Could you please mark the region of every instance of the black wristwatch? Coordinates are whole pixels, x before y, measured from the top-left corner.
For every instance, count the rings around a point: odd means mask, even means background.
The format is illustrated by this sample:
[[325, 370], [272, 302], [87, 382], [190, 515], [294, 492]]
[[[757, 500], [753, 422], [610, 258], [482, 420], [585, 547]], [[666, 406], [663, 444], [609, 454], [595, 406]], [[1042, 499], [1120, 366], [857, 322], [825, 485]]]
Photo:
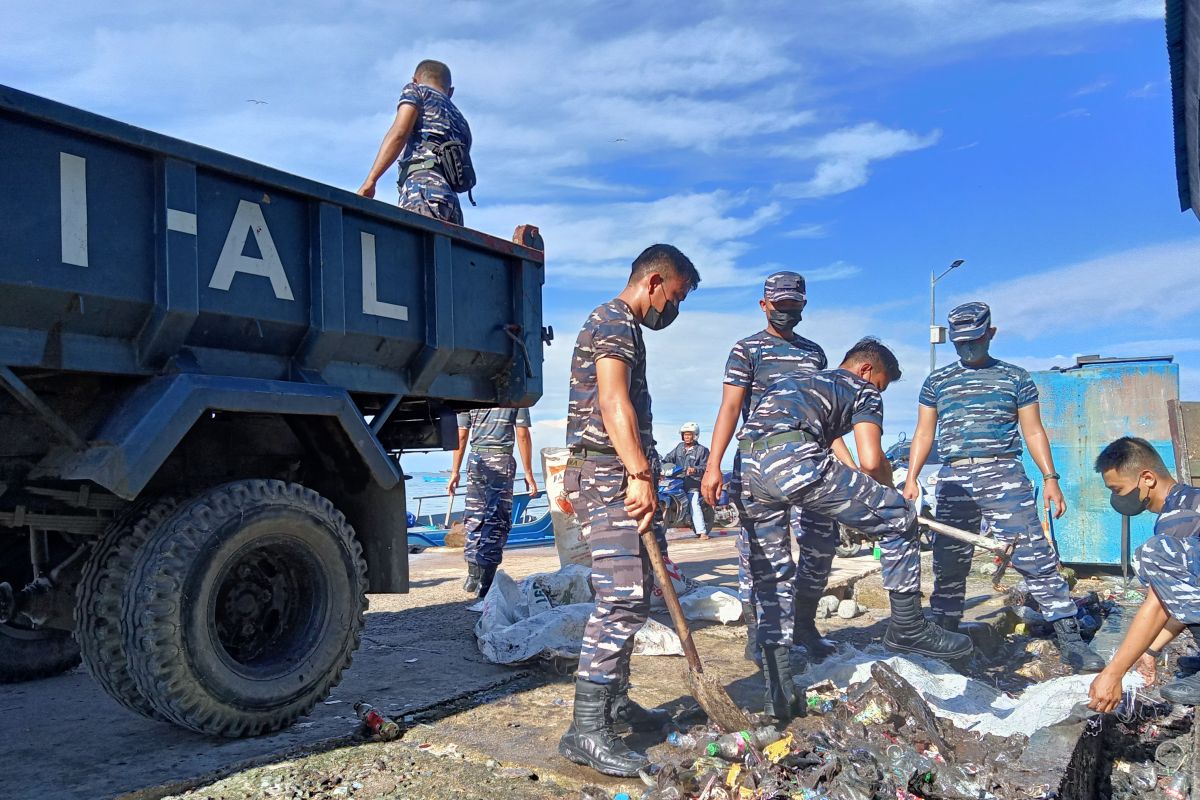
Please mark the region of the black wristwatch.
[[1056, 472], [1051, 472], [1053, 473], [1043, 474], [1043, 481], [1054, 480], [1060, 480], [1061, 476]]

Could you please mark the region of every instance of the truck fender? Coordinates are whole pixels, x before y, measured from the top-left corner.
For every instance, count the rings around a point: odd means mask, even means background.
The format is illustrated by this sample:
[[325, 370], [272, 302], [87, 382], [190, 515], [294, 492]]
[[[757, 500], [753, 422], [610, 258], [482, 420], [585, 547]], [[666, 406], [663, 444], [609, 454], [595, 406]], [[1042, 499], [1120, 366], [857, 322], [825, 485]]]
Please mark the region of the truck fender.
[[66, 455], [55, 465], [43, 464], [36, 470], [68, 479], [91, 481], [126, 499], [135, 499], [203, 414], [216, 411], [334, 417], [377, 485], [385, 491], [396, 486], [403, 476], [396, 461], [389, 456], [345, 389], [329, 386], [250, 378], [189, 374], [185, 373], [152, 378], [137, 388], [109, 415], [84, 449]]

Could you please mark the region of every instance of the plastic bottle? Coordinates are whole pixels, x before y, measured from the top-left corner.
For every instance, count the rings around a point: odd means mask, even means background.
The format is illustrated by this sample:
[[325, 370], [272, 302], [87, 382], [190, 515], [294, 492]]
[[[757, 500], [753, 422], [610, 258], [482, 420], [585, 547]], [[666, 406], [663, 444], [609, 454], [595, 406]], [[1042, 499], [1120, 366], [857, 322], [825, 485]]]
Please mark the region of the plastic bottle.
[[1171, 780], [1159, 789], [1158, 796], [1170, 800], [1188, 800], [1190, 793], [1190, 777], [1187, 770], [1181, 769], [1174, 776]]
[[374, 735], [378, 735], [383, 741], [390, 741], [399, 738], [401, 731], [397, 723], [387, 718], [371, 705], [358, 701], [353, 707], [358, 717]]
[[725, 735], [707, 745], [706, 753], [711, 756], [719, 756], [728, 760], [740, 759], [751, 747], [762, 747], [771, 743], [780, 738], [777, 730], [772, 726], [757, 729], [753, 732], [745, 731]]
[[696, 738], [686, 733], [674, 731], [667, 736], [667, 743], [674, 747], [689, 749], [694, 747], [697, 743]]

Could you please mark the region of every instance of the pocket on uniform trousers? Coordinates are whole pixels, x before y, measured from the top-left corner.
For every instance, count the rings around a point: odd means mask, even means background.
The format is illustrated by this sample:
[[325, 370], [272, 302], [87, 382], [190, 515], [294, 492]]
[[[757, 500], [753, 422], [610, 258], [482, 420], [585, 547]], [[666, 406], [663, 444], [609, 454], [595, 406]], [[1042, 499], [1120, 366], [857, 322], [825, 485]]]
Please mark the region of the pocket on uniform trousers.
[[581, 468], [569, 466], [564, 470], [563, 481], [564, 492], [567, 494], [577, 494], [580, 490], [580, 478]]

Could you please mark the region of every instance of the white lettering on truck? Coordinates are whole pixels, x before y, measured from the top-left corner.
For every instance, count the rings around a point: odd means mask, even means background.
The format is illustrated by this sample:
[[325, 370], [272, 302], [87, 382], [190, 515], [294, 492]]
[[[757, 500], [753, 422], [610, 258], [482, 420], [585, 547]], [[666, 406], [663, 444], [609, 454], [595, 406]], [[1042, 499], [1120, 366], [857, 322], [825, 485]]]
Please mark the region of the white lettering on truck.
[[[208, 287], [228, 292], [235, 274], [242, 273], [269, 278], [275, 296], [279, 299], [294, 300], [282, 263], [266, 223], [261, 207], [252, 202], [241, 199]], [[249, 235], [253, 235], [262, 257], [258, 258], [244, 255], [243, 250]]]
[[376, 257], [375, 236], [364, 231], [360, 232], [362, 268], [362, 293], [363, 313], [405, 321], [409, 320], [407, 306], [390, 303], [378, 299], [377, 264]]
[[84, 267], [88, 267], [88, 243], [86, 189], [86, 159], [60, 151], [60, 213], [61, 235], [61, 263]]

